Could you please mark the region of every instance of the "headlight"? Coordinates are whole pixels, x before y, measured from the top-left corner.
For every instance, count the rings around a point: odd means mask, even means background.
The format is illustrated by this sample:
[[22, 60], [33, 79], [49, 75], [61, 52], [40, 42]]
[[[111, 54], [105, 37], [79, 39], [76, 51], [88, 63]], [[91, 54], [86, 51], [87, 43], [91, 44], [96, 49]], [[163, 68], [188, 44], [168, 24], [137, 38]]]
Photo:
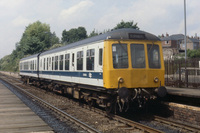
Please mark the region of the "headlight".
[[157, 77], [156, 78], [155, 76], [154, 81], [156, 84], [159, 80], [159, 78]]
[[119, 83], [123, 83], [124, 81], [124, 79], [120, 77], [119, 76], [118, 81]]

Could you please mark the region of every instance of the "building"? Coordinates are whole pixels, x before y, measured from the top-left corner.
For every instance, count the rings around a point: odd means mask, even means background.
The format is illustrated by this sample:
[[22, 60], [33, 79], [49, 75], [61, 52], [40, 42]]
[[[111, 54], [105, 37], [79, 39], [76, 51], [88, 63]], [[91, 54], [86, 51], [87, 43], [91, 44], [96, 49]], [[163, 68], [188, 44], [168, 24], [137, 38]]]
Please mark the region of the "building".
[[[160, 38], [162, 43], [163, 49], [164, 59], [172, 59], [174, 56], [175, 55], [181, 52], [184, 52], [185, 51], [184, 36], [183, 34], [174, 34], [170, 36], [168, 35], [170, 34], [166, 34], [166, 36], [162, 35]], [[193, 50], [195, 49], [199, 49], [200, 47], [200, 41], [196, 34], [195, 37], [187, 37], [187, 49]]]

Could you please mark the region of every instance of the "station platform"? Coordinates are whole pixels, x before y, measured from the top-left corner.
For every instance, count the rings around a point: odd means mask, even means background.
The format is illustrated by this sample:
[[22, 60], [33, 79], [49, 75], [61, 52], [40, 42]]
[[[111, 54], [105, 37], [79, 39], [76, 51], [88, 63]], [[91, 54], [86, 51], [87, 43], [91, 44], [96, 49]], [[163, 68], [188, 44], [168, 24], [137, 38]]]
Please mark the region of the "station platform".
[[194, 98], [200, 98], [200, 89], [196, 89], [186, 88], [178, 88], [166, 86], [167, 91], [169, 95], [174, 95], [187, 97]]
[[0, 132], [5, 133], [24, 133], [31, 132], [38, 133], [36, 132], [45, 133], [53, 133], [53, 129], [50, 127], [38, 116], [28, 107], [14, 94], [7, 88], [2, 84], [0, 82]]

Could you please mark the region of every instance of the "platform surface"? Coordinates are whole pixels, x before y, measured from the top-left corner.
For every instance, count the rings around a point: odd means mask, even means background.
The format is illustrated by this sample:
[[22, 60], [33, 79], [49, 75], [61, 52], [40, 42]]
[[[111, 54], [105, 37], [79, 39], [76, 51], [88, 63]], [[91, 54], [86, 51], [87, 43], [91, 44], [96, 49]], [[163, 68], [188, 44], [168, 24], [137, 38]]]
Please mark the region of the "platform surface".
[[24, 133], [31, 132], [38, 133], [36, 132], [45, 133], [53, 133], [53, 129], [50, 127], [38, 116], [28, 107], [15, 95], [7, 88], [2, 84], [0, 82], [0, 132], [5, 133]]
[[183, 96], [187, 97], [200, 98], [200, 87], [199, 89], [197, 88], [198, 89], [184, 88], [180, 88], [170, 87], [166, 87], [168, 94], [172, 95]]

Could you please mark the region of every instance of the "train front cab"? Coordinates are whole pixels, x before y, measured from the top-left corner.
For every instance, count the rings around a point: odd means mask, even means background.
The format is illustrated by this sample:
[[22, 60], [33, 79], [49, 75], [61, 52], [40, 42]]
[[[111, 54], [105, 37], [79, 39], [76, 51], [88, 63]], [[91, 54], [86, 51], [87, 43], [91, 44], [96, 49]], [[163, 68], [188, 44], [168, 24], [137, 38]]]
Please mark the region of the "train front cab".
[[103, 82], [104, 88], [112, 90], [116, 90], [120, 98], [127, 100], [138, 100], [138, 96], [143, 99], [149, 100], [154, 98], [158, 96], [162, 97], [166, 95], [166, 90], [164, 86], [164, 64], [162, 50], [161, 41], [149, 41], [145, 40], [141, 41], [129, 40], [125, 41], [117, 40], [107, 40], [104, 45], [103, 70]]

